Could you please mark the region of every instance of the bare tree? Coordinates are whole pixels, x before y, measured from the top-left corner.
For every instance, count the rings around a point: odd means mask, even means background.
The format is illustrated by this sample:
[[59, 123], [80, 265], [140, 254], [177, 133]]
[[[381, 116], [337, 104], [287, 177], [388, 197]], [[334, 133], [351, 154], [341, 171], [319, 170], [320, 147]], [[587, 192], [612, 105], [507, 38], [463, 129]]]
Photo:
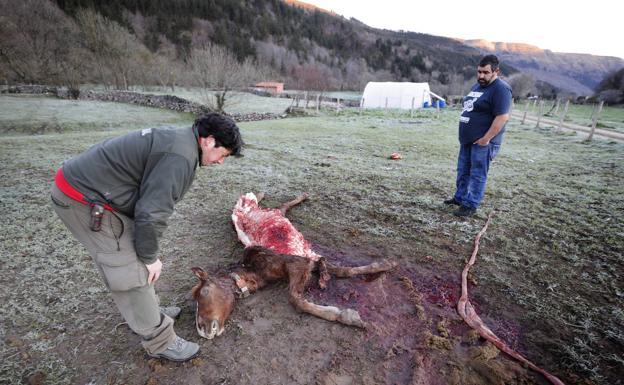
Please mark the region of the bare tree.
[[461, 74], [452, 73], [449, 76], [447, 95], [463, 95], [465, 90], [470, 88], [466, 88], [466, 81]]
[[359, 90], [363, 89], [364, 84], [362, 83], [368, 74], [368, 67], [366, 61], [361, 58], [356, 59], [349, 59], [345, 66], [345, 73], [344, 78], [345, 88], [352, 90]]
[[296, 68], [294, 72], [294, 76], [297, 81], [297, 88], [305, 90], [327, 91], [332, 83], [332, 77], [333, 75], [329, 67], [321, 63], [317, 63], [315, 64], [305, 64]]
[[60, 84], [66, 85], [71, 89], [77, 89], [81, 76], [82, 63], [78, 60], [79, 52], [77, 38], [78, 31], [76, 25], [54, 4], [47, 0], [26, 0], [18, 2], [7, 0], [0, 0], [0, 7], [3, 11], [0, 17], [0, 57], [12, 78], [20, 82], [29, 83]]
[[613, 105], [624, 102], [624, 97], [622, 93], [622, 91], [615, 89], [606, 89], [608, 90], [604, 90], [599, 93], [599, 100], [603, 101], [608, 105]]
[[223, 111], [225, 106], [228, 93], [233, 90], [239, 90], [252, 85], [254, 81], [262, 80], [268, 71], [263, 67], [259, 65], [249, 58], [242, 63], [238, 62], [233, 54], [224, 47], [212, 44], [206, 44], [202, 49], [194, 49], [189, 60], [189, 64], [193, 75], [193, 81], [201, 87], [204, 99], [206, 103], [218, 111]]
[[530, 74], [522, 73], [514, 74], [507, 78], [507, 81], [512, 88], [512, 94], [515, 99], [526, 97], [530, 93], [534, 91], [535, 87], [535, 78]]
[[85, 44], [95, 57], [95, 66], [101, 81], [107, 87], [112, 83], [119, 89], [128, 89], [131, 81], [142, 80], [145, 70], [150, 62], [151, 55], [147, 48], [136, 39], [127, 29], [115, 22], [106, 18], [90, 9], [82, 9], [77, 12], [77, 18], [83, 34]]
[[176, 59], [176, 50], [175, 46], [165, 38], [161, 38], [160, 43], [160, 47], [152, 62], [153, 75], [160, 86], [164, 88], [169, 86], [173, 93], [178, 81], [181, 77], [182, 73], [182, 65]]

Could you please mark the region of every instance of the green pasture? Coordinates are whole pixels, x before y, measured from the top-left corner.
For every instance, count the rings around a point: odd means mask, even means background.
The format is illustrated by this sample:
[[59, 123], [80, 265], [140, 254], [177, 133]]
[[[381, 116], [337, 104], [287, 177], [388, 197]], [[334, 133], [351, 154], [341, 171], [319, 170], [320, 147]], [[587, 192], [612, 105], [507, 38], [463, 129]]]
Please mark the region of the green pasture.
[[[250, 191], [266, 193], [268, 206], [275, 205], [307, 190], [311, 199], [290, 214], [291, 221], [314, 243], [338, 250], [346, 244], [376, 246], [397, 257], [401, 264], [417, 269], [425, 263], [431, 269], [458, 276], [489, 211], [497, 211], [481, 245], [478, 262], [472, 272], [480, 310], [494, 317], [520, 315], [508, 321], [519, 324], [521, 348], [538, 363], [566, 379], [585, 378], [599, 385], [617, 384], [624, 370], [624, 221], [624, 144], [598, 139], [588, 144], [581, 135], [555, 133], [511, 120], [502, 150], [493, 163], [484, 204], [476, 217], [460, 221], [441, 202], [453, 193], [457, 147], [457, 109], [420, 110], [412, 118], [407, 111], [322, 110], [318, 115], [239, 124], [247, 146], [244, 158], [228, 159], [222, 166], [199, 169], [193, 186], [174, 214], [161, 244], [165, 272], [160, 281], [164, 301], [182, 303], [191, 283], [190, 267], [200, 265], [210, 269], [236, 262], [241, 250], [230, 223], [230, 211], [239, 196]], [[0, 227], [0, 383], [11, 383], [37, 371], [45, 372], [48, 383], [73, 384], [90, 372], [97, 383], [104, 383], [105, 373], [123, 380], [141, 358], [138, 345], [130, 351], [115, 347], [124, 339], [113, 331], [120, 320], [88, 256], [56, 217], [50, 205], [48, 192], [55, 172], [62, 162], [101, 140], [143, 127], [190, 125], [191, 115], [128, 105], [21, 96], [0, 96]], [[76, 367], [76, 362], [85, 356], [104, 357], [112, 366]], [[607, 108], [604, 113], [623, 127], [622, 112]], [[282, 101], [269, 98], [255, 105], [250, 98], [246, 109]], [[402, 154], [402, 160], [393, 161], [388, 158], [393, 151]], [[583, 111], [572, 105], [571, 117]]]

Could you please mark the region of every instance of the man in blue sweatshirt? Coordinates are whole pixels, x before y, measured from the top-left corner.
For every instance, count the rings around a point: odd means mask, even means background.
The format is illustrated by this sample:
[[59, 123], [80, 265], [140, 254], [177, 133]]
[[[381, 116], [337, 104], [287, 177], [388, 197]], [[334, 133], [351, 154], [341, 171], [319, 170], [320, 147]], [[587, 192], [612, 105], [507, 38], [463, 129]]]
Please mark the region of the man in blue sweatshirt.
[[456, 191], [453, 197], [443, 202], [448, 205], [456, 205], [460, 208], [453, 213], [457, 216], [464, 217], [474, 215], [483, 198], [486, 186], [487, 176], [490, 164], [500, 149], [506, 124], [509, 118], [512, 96], [511, 87], [504, 81], [498, 77], [500, 71], [498, 58], [494, 55], [487, 55], [481, 59], [477, 69], [477, 81], [463, 101], [463, 107], [459, 125], [459, 138], [460, 146], [457, 167]]

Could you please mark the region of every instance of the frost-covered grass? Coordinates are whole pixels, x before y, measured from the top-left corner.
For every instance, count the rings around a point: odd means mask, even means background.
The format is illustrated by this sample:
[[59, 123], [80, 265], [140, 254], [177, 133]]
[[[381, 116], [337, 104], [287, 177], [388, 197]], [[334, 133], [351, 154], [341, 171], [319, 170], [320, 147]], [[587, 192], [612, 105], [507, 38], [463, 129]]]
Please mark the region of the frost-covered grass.
[[[287, 98], [269, 97], [260, 96], [246, 92], [229, 92], [226, 100], [225, 111], [228, 113], [239, 113], [243, 114], [252, 113], [270, 113], [281, 114], [292, 104], [292, 100]], [[214, 100], [213, 95], [217, 92], [211, 91], [206, 91], [199, 88], [184, 88], [178, 87], [172, 93], [171, 89], [165, 89], [156, 87], [145, 89], [139, 88], [134, 91], [155, 94], [168, 94], [173, 95], [198, 103], [208, 105], [214, 105]], [[354, 100], [360, 100], [361, 92], [324, 92], [322, 96]], [[315, 100], [316, 93], [309, 92], [310, 107]], [[286, 90], [286, 92], [304, 94], [305, 91]], [[303, 106], [304, 101], [300, 100], [300, 106]]]
[[[273, 206], [307, 190], [311, 199], [288, 214], [294, 224], [315, 244], [334, 249], [372, 244], [401, 256], [401, 264], [417, 269], [427, 255], [433, 259], [428, 268], [459, 273], [488, 212], [498, 211], [482, 242], [478, 261], [473, 273], [479, 310], [500, 318], [510, 317], [522, 327], [521, 345], [537, 362], [575, 383], [572, 373], [600, 385], [617, 384], [624, 369], [621, 354], [624, 343], [624, 259], [624, 145], [599, 139], [586, 144], [581, 136], [554, 133], [511, 121], [503, 148], [493, 164], [483, 207], [475, 218], [460, 221], [440, 202], [453, 192], [457, 146], [457, 110], [445, 109], [437, 119], [435, 110], [419, 110], [413, 119], [408, 112], [347, 109], [338, 114], [328, 109], [315, 116], [239, 124], [247, 145], [244, 158], [226, 160], [224, 165], [199, 169], [193, 187], [177, 207], [161, 244], [165, 271], [157, 286], [164, 301], [184, 304], [184, 297], [193, 282], [190, 267], [199, 265], [211, 269], [231, 263], [240, 258], [240, 247], [229, 221], [230, 210], [238, 197], [247, 191], [266, 192], [266, 205]], [[12, 121], [40, 122], [58, 110], [77, 108], [74, 114], [59, 121], [64, 133], [0, 136], [0, 228], [0, 383], [15, 383], [33, 372], [44, 372], [49, 383], [71, 384], [81, 382], [123, 383], [143, 358], [137, 340], [114, 330], [120, 320], [86, 253], [57, 219], [49, 203], [48, 193], [54, 172], [61, 162], [99, 141], [133, 129], [157, 125], [159, 119], [188, 124], [190, 117], [157, 110], [103, 103], [93, 107], [76, 106], [70, 101], [45, 101], [40, 109], [15, 105], [19, 120], [2, 111], [3, 128]], [[183, 336], [193, 336], [192, 317], [179, 322]], [[387, 158], [394, 151], [404, 157], [396, 162]], [[25, 104], [42, 102], [39, 98], [21, 98]], [[108, 131], [112, 120], [115, 132]]]
[[160, 125], [168, 125], [177, 126], [192, 121], [192, 116], [188, 114], [182, 114], [171, 111], [118, 103], [77, 100], [66, 100], [44, 96], [20, 95], [0, 95], [0, 134], [4, 133], [21, 134], [54, 132], [59, 133], [70, 131], [94, 131], [128, 129], [135, 129], [140, 127]]
[[[340, 98], [343, 100], [347, 99], [350, 100], [355, 100], [359, 101], [362, 96], [362, 92], [352, 91], [326, 91], [321, 93], [325, 97]], [[286, 92], [294, 93], [305, 94], [306, 90], [286, 90]], [[315, 98], [318, 92], [316, 91], [310, 91], [308, 94]]]
[[[267, 113], [282, 114], [290, 106], [292, 101], [290, 99], [282, 98], [264, 97], [245, 92], [228, 92], [226, 97], [225, 112], [234, 114], [263, 113]], [[198, 103], [210, 106], [215, 104], [213, 95], [217, 92], [203, 90], [199, 88], [182, 88], [178, 87], [173, 92], [169, 89], [155, 88], [146, 90], [138, 89], [135, 91], [153, 94], [162, 94], [173, 95]]]

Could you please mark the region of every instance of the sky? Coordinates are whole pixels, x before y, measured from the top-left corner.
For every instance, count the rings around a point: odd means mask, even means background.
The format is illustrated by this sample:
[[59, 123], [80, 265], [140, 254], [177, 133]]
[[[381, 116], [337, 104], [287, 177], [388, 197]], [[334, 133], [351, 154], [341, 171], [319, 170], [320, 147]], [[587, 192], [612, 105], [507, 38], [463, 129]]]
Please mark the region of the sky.
[[525, 43], [556, 52], [583, 53], [624, 58], [624, 21], [622, 9], [617, 6], [618, 0], [565, 0], [478, 1], [442, 0], [438, 1], [404, 0], [302, 0], [349, 18], [353, 17], [372, 27], [417, 32], [463, 39], [483, 39], [495, 42]]

